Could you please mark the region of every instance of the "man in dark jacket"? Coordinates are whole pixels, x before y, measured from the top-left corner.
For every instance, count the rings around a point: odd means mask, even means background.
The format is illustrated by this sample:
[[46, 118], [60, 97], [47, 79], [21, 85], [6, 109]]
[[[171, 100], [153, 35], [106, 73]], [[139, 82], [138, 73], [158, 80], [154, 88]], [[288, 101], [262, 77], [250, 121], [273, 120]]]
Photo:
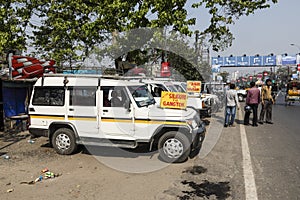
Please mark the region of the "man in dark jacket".
[[[250, 84], [251, 88], [252, 89], [248, 90], [246, 100], [246, 104], [250, 106], [252, 110], [253, 114], [253, 121], [252, 126], [259, 126], [257, 125], [258, 119], [257, 113], [259, 102], [260, 104], [260, 90], [256, 87], [255, 82], [251, 82]], [[250, 112], [246, 112], [244, 118], [244, 125], [249, 125], [249, 122]]]

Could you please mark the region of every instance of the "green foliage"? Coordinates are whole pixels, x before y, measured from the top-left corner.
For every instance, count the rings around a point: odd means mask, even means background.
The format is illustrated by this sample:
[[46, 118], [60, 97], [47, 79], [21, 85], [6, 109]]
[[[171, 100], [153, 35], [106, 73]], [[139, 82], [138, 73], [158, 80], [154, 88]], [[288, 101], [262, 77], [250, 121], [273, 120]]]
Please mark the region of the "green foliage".
[[[26, 28], [28, 27], [29, 19], [31, 18], [32, 10], [30, 3], [25, 0], [1, 0], [0, 9], [0, 52], [6, 52], [10, 50], [26, 50], [26, 41], [27, 37]], [[24, 9], [24, 7], [27, 8], [28, 9]]]
[[[111, 38], [110, 34], [116, 31], [121, 32], [143, 27], [160, 28], [168, 26], [173, 30], [186, 35], [191, 35], [191, 26], [195, 24], [196, 20], [195, 18], [188, 19], [187, 0], [132, 0], [128, 1], [116, 0], [50, 0], [1, 0], [0, 9], [0, 51], [11, 49], [27, 50], [28, 45], [35, 47], [37, 53], [54, 58], [59, 64], [68, 61], [71, 66], [73, 61], [81, 61], [85, 59], [96, 44], [101, 44], [107, 38]], [[226, 48], [231, 44], [233, 37], [227, 25], [233, 24], [240, 16], [252, 14], [257, 10], [267, 8], [273, 3], [277, 3], [277, 0], [199, 0], [194, 4], [192, 8], [205, 7], [211, 16], [210, 26], [199, 34], [209, 35], [209, 42], [212, 44], [213, 50], [221, 50]], [[41, 21], [37, 24], [32, 21]]]
[[[168, 31], [165, 29], [139, 29], [126, 32], [126, 35], [116, 35], [114, 46], [109, 45], [107, 48], [100, 49], [102, 48], [97, 49], [93, 52], [100, 61], [102, 57], [108, 56], [112, 59], [121, 60], [125, 58], [125, 62], [135, 63], [137, 67], [143, 65], [147, 66], [155, 64], [161, 65], [160, 61], [167, 61], [171, 63], [171, 68], [189, 80], [202, 80], [210, 77], [211, 69], [208, 63], [202, 63], [201, 66], [198, 62], [198, 57], [193, 46], [191, 47], [187, 38], [173, 31]], [[117, 67], [117, 69], [121, 69], [122, 67]]]

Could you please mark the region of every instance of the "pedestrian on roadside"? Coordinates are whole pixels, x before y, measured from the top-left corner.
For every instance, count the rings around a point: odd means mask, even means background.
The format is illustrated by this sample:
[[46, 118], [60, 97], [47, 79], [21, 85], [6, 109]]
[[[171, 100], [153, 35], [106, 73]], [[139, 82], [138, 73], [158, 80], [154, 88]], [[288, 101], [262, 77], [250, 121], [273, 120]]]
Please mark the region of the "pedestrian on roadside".
[[275, 83], [271, 86], [272, 88], [271, 87], [272, 95], [271, 93], [273, 100], [273, 104], [277, 103], [276, 102], [277, 97], [279, 92], [279, 87], [277, 83]]
[[[251, 89], [248, 90], [246, 100], [246, 105], [250, 106], [252, 110], [253, 114], [253, 121], [252, 126], [258, 126], [257, 121], [258, 123], [258, 113], [257, 115], [258, 106], [260, 102], [260, 91], [256, 86], [255, 82], [251, 81], [250, 84]], [[244, 125], [249, 125], [249, 122], [250, 112], [246, 112], [244, 118]]]
[[231, 127], [235, 127], [234, 122], [236, 113], [236, 109], [239, 109], [240, 107], [236, 90], [235, 89], [235, 83], [234, 85], [233, 83], [229, 85], [229, 89], [227, 90], [226, 91], [225, 97], [226, 103], [225, 116], [225, 120], [224, 127], [231, 126]]
[[272, 83], [271, 79], [267, 79], [266, 81], [266, 85], [262, 87], [261, 94], [261, 103], [262, 103], [260, 115], [259, 122], [257, 123], [263, 124], [265, 115], [266, 115], [266, 123], [271, 124], [273, 124], [272, 119], [272, 106], [274, 103], [274, 99], [272, 95]]

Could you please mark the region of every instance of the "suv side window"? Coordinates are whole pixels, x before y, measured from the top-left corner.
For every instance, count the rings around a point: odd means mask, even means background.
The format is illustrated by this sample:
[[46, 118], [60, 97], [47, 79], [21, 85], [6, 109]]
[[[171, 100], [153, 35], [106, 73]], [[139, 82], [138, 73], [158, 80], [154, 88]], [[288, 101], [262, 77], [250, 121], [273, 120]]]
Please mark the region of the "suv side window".
[[35, 87], [34, 92], [32, 104], [34, 105], [43, 106], [64, 106], [65, 95], [65, 91], [63, 87]]
[[125, 87], [121, 87], [119, 86], [115, 87], [111, 86], [102, 86], [101, 89], [103, 92], [103, 97], [102, 101], [103, 103], [103, 107], [123, 107], [125, 101], [129, 99], [128, 95], [126, 91]]
[[97, 87], [69, 87], [68, 89], [70, 94], [69, 103], [70, 106], [96, 106], [96, 93]]

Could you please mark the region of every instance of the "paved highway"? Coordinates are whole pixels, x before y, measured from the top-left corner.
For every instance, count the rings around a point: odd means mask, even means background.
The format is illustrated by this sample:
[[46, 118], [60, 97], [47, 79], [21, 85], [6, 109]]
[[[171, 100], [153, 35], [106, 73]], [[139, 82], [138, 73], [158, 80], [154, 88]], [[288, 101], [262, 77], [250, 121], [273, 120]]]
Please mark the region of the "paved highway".
[[273, 106], [273, 119], [274, 123], [273, 125], [267, 124], [261, 125], [256, 129], [250, 127], [246, 127], [247, 135], [252, 161], [254, 171], [258, 197], [260, 199], [300, 199], [300, 159], [299, 155], [300, 151], [300, 104], [296, 103], [289, 106], [285, 106], [283, 95], [279, 95], [276, 105]]
[[[63, 156], [56, 154], [54, 150], [48, 147], [46, 138], [38, 138], [32, 145], [24, 139], [9, 145], [0, 139], [1, 153], [11, 155], [10, 160], [0, 159], [0, 199], [32, 199], [32, 197], [43, 197], [43, 199], [53, 199], [53, 194], [58, 198], [70, 199], [74, 198], [83, 199], [120, 199], [191, 200], [195, 199], [242, 200], [300, 200], [300, 161], [299, 157], [300, 147], [300, 103], [285, 106], [283, 96], [279, 96], [277, 103], [273, 107], [273, 118], [274, 124], [265, 124], [255, 127], [243, 125], [243, 111], [239, 109], [236, 121], [237, 127], [223, 128], [224, 113], [220, 112], [212, 117], [204, 143], [199, 155], [181, 164], [166, 164], [159, 160], [155, 152], [148, 153], [142, 149], [132, 150], [121, 153], [115, 149], [99, 149], [99, 155], [91, 155], [87, 152], [78, 153], [71, 156]], [[56, 179], [42, 182], [33, 186], [23, 185], [19, 183], [40, 174], [40, 169], [46, 166], [56, 171], [60, 172], [64, 175]], [[28, 190], [28, 187], [34, 187], [34, 190]], [[7, 193], [10, 188], [13, 192]]]
[[[211, 131], [215, 127], [219, 128], [223, 121], [221, 113], [211, 119], [212, 122], [209, 128], [208, 134], [199, 157], [194, 160], [194, 165], [192, 169], [195, 173], [183, 175], [180, 183], [176, 184], [176, 188], [170, 188], [171, 191], [181, 189], [181, 193], [176, 195], [181, 199], [230, 199], [273, 200], [300, 199], [300, 160], [299, 156], [300, 150], [300, 104], [296, 103], [289, 106], [285, 106], [283, 95], [279, 95], [276, 103], [273, 107], [273, 118], [274, 124], [264, 124], [257, 127], [247, 126], [243, 126], [243, 120], [244, 112], [240, 110], [236, 119], [237, 127], [222, 128], [221, 134], [216, 131]], [[215, 147], [211, 146], [215, 142]], [[214, 141], [217, 137], [219, 140]]]

